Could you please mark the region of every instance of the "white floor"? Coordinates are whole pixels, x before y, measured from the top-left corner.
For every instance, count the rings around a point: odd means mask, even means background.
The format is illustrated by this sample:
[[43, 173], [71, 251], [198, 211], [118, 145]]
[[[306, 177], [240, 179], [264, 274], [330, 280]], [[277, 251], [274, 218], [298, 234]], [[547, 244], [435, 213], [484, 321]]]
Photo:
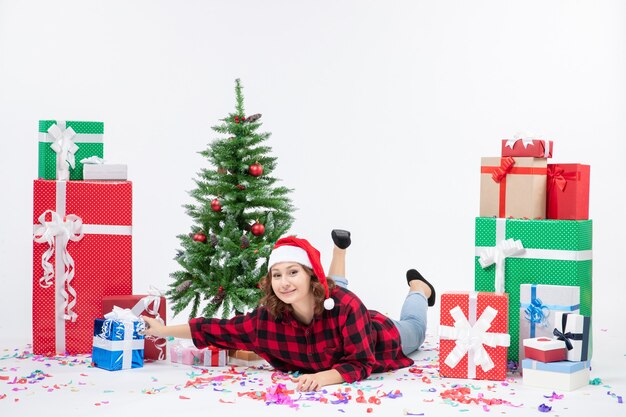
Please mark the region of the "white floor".
[[[245, 415], [253, 412], [255, 416], [340, 414], [409, 415], [440, 416], [476, 415], [485, 413], [526, 416], [538, 413], [538, 405], [545, 404], [552, 407], [549, 416], [579, 416], [594, 415], [617, 416], [626, 415], [626, 404], [619, 403], [619, 397], [626, 399], [626, 336], [617, 334], [617, 329], [600, 329], [594, 335], [594, 356], [590, 378], [601, 378], [602, 384], [587, 386], [571, 392], [554, 391], [524, 386], [518, 374], [503, 382], [439, 379], [437, 366], [438, 356], [436, 339], [430, 336], [423, 350], [413, 356], [416, 366], [389, 373], [373, 375], [370, 379], [357, 384], [326, 387], [326, 392], [311, 394], [289, 393], [277, 397], [269, 404], [259, 399], [259, 394], [286, 384], [284, 389], [291, 390], [295, 386], [284, 375], [268, 369], [242, 368], [195, 368], [163, 362], [150, 363], [139, 369], [111, 372], [89, 366], [90, 356], [59, 358], [38, 358], [24, 352], [26, 344], [7, 345], [6, 339], [0, 343], [0, 416], [98, 416], [165, 415], [190, 416], [208, 412], [217, 412], [210, 415]], [[466, 397], [503, 400], [504, 404], [463, 404], [442, 398], [442, 392], [466, 386], [471, 390]], [[361, 395], [366, 403], [357, 401]]]

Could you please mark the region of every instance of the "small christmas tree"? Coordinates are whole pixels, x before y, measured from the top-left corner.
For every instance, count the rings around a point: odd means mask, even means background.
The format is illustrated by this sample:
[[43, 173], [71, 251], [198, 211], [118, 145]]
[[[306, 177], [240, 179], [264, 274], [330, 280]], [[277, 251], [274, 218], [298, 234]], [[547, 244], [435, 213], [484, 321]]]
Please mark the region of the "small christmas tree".
[[183, 269], [170, 274], [174, 281], [166, 294], [173, 304], [173, 310], [176, 315], [191, 304], [190, 317], [196, 317], [203, 303], [202, 316], [215, 317], [220, 309], [222, 318], [256, 307], [261, 296], [259, 281], [267, 272], [267, 259], [276, 240], [289, 230], [293, 221], [291, 214], [293, 207], [288, 196], [290, 189], [276, 185], [278, 180], [271, 175], [276, 165], [276, 158], [269, 156], [271, 148], [262, 144], [270, 137], [270, 133], [258, 133], [260, 114], [245, 115], [241, 83], [237, 78], [235, 87], [236, 99], [236, 110], [211, 129], [223, 136], [212, 142], [207, 149], [199, 153], [210, 161], [212, 167], [200, 170], [199, 177], [195, 180], [197, 187], [190, 193], [197, 203], [184, 206], [194, 222], [191, 234], [178, 236], [182, 247], [175, 259]]

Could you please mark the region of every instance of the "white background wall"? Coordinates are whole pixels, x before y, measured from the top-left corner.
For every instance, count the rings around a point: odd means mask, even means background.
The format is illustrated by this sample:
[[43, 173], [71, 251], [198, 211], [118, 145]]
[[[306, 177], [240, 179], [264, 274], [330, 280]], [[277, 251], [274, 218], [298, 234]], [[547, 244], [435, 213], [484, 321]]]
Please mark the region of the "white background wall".
[[[350, 228], [354, 238], [349, 267], [352, 287], [369, 306], [396, 316], [405, 289], [404, 270], [417, 266], [441, 291], [473, 289], [474, 218], [478, 213], [480, 156], [499, 156], [501, 140], [523, 130], [555, 140], [555, 162], [578, 162], [592, 164], [590, 216], [594, 219], [594, 313], [600, 328], [618, 324], [616, 315], [624, 294], [624, 168], [626, 121], [626, 3], [619, 1], [316, 1], [32, 1], [0, 0], [0, 131], [2, 135], [0, 229], [0, 339], [30, 340], [32, 261], [32, 181], [37, 176], [37, 120], [50, 118], [105, 121], [105, 157], [112, 162], [126, 162], [134, 185], [134, 293], [146, 292], [150, 284], [166, 288], [177, 265], [172, 259], [178, 246], [176, 234], [188, 232], [191, 222], [180, 205], [190, 201], [187, 191], [193, 188], [193, 177], [207, 162], [198, 154], [215, 136], [209, 128], [234, 108], [234, 78], [242, 78], [248, 113], [262, 112], [263, 129], [273, 133], [269, 143], [278, 159], [277, 176], [295, 190], [291, 198], [298, 209], [293, 231], [318, 246], [329, 261], [332, 227]], [[438, 309], [430, 311], [431, 325], [437, 322]], [[185, 314], [169, 320], [184, 322]]]

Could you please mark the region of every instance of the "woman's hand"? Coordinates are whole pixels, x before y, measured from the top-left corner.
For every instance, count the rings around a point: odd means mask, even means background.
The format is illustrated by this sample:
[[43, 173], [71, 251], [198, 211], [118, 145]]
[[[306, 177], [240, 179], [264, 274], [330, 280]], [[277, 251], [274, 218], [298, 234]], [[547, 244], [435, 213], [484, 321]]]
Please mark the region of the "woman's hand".
[[296, 389], [299, 391], [316, 391], [328, 385], [343, 383], [344, 381], [339, 372], [334, 369], [333, 369], [312, 374], [304, 374], [292, 379], [292, 381], [297, 383]]
[[143, 334], [146, 336], [153, 336], [161, 338], [169, 337], [173, 337], [191, 339], [192, 337], [190, 328], [188, 323], [186, 324], [174, 325], [166, 326], [156, 319], [142, 315], [140, 317], [146, 324], [146, 329]]
[[146, 329], [144, 333], [145, 336], [166, 337], [165, 330], [165, 325], [153, 318], [145, 316], [139, 316], [146, 324]]

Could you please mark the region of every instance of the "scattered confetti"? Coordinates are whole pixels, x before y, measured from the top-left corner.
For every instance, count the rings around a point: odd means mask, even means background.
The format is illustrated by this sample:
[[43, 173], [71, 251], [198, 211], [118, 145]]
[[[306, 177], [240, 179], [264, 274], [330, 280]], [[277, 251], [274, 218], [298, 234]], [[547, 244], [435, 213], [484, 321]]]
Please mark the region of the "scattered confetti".
[[545, 404], [542, 404], [538, 406], [538, 411], [546, 413], [546, 412], [550, 412], [552, 409], [552, 407]]
[[612, 393], [609, 391], [607, 391], [607, 395], [611, 396], [615, 398], [616, 398], [618, 403], [621, 404], [623, 403], [623, 399], [622, 396], [615, 394], [617, 393]]
[[447, 403], [455, 407], [461, 404], [482, 404], [483, 406], [498, 405], [505, 405], [514, 406], [513, 404], [505, 400], [497, 398], [485, 398], [483, 393], [478, 393], [475, 397], [471, 397], [471, 388], [467, 386], [459, 386], [461, 387], [451, 388], [440, 393], [440, 397]]
[[553, 394], [548, 396], [544, 395], [544, 398], [548, 398], [551, 400], [558, 400], [563, 399], [564, 395], [560, 395], [553, 391], [552, 393]]
[[[199, 400], [193, 394], [202, 389], [216, 401], [223, 404], [239, 404], [257, 402], [265, 406], [290, 408], [296, 410], [312, 407], [326, 407], [328, 411], [343, 413], [358, 410], [385, 415], [385, 405], [391, 401], [398, 402], [405, 416], [425, 416], [419, 404], [429, 407], [453, 407], [454, 412], [474, 414], [479, 410], [493, 414], [507, 414], [505, 407], [523, 407], [522, 401], [510, 402], [512, 398], [525, 399], [520, 376], [509, 375], [505, 381], [459, 380], [440, 377], [438, 348], [436, 344], [425, 344], [412, 367], [374, 375], [362, 381], [330, 386], [315, 392], [298, 392], [293, 379], [299, 376], [298, 372], [280, 372], [267, 367], [216, 367], [182, 366], [174, 367], [176, 374], [157, 373], [153, 376], [139, 373], [141, 382], [130, 390], [120, 385], [101, 385], [102, 378], [92, 378], [98, 370], [92, 368], [90, 355], [68, 355], [46, 356], [32, 354], [30, 349], [0, 351], [0, 403], [4, 406], [31, 401], [49, 393], [70, 392], [91, 392], [97, 394], [87, 403], [94, 407], [106, 407], [113, 398], [125, 395], [141, 396], [161, 394], [174, 394], [181, 400]], [[603, 386], [611, 403], [623, 404], [623, 398], [612, 390], [620, 388], [603, 385], [601, 378], [594, 378], [588, 384]], [[554, 401], [565, 401], [565, 396], [556, 392], [548, 393], [543, 395], [545, 412], [550, 412]], [[589, 390], [585, 395], [603, 395], [601, 390]], [[566, 401], [580, 401], [580, 396], [568, 395]], [[109, 401], [103, 401], [97, 395], [106, 397]], [[178, 375], [177, 380], [172, 380], [171, 375]], [[73, 371], [62, 367], [76, 367]]]

